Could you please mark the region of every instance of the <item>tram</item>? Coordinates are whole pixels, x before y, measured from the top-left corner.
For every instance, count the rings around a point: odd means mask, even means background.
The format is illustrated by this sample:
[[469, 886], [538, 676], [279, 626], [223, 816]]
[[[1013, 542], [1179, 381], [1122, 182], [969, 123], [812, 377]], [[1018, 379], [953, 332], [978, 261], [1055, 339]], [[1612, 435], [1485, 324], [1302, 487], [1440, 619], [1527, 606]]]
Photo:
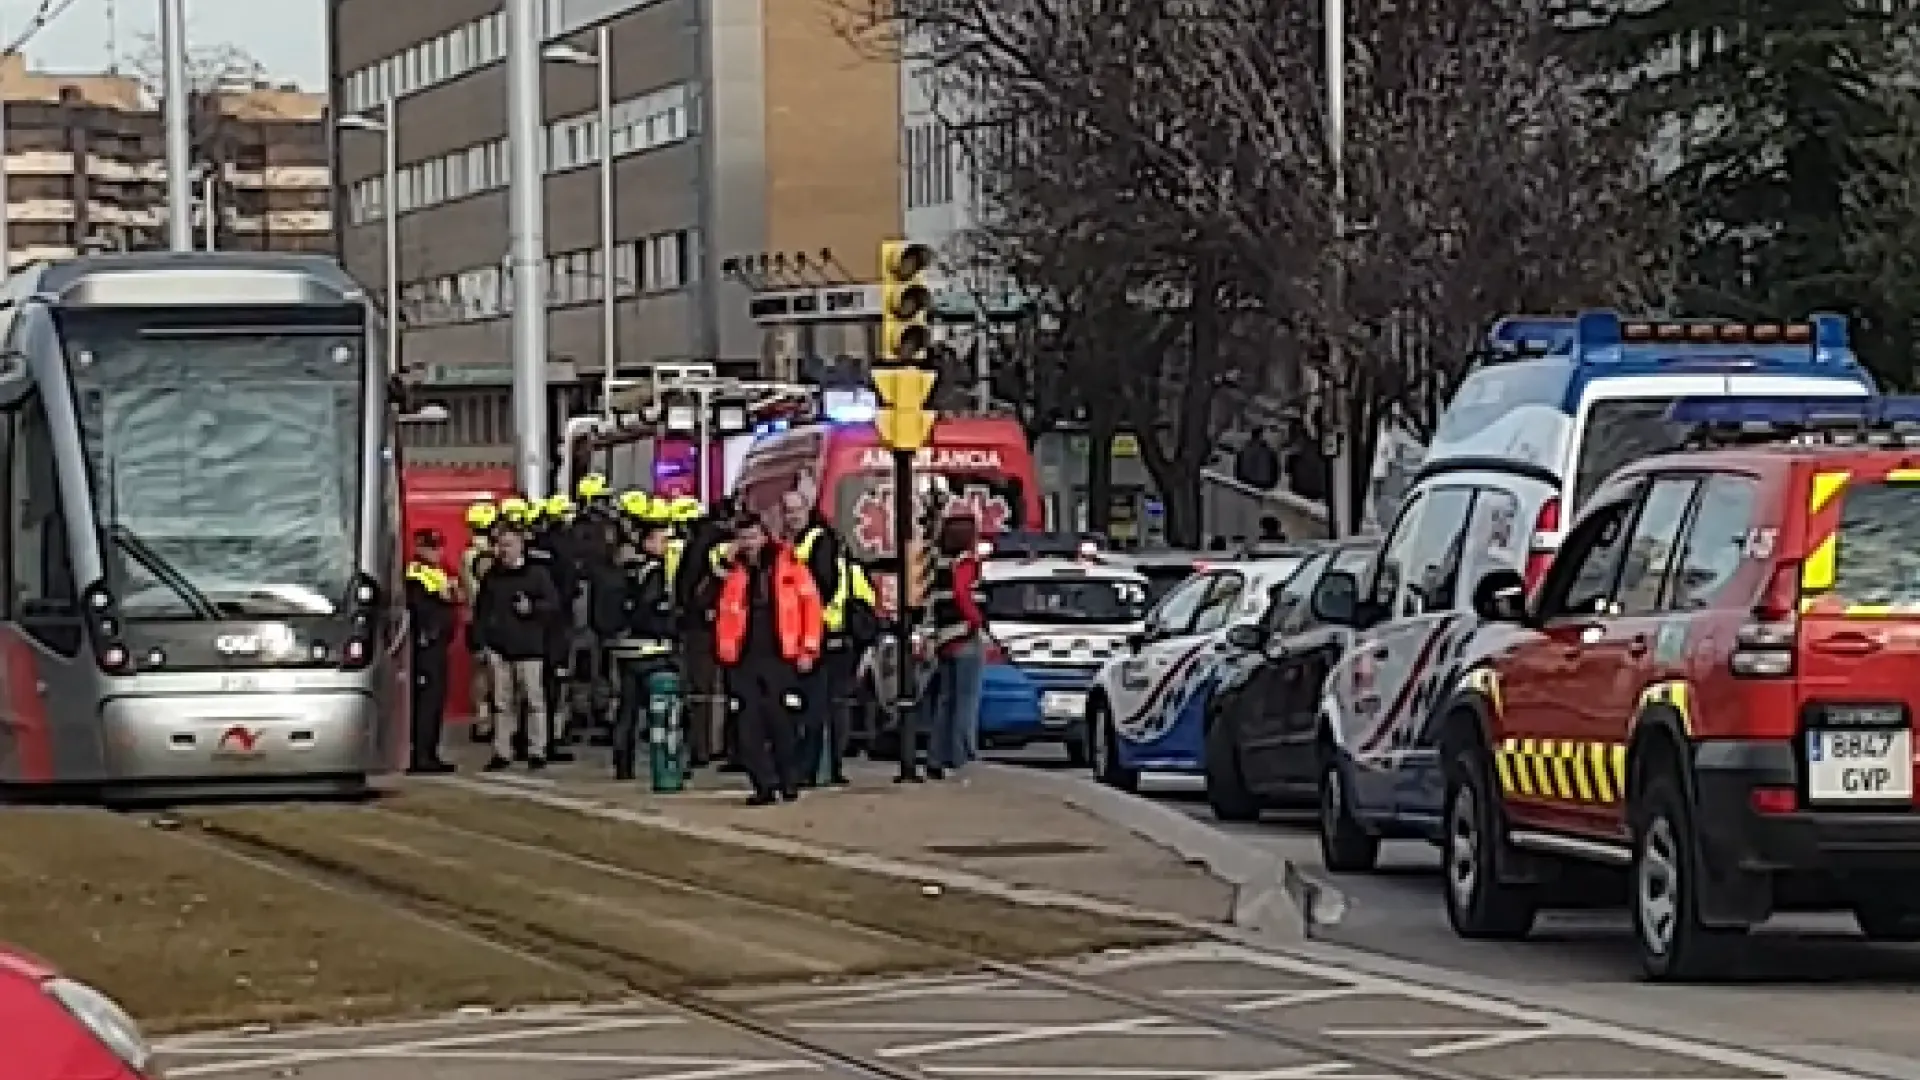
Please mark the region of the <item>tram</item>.
[[322, 257], [241, 253], [97, 255], [30, 266], [0, 289], [0, 471], [7, 517], [0, 538], [0, 790], [79, 789], [104, 798], [208, 794], [352, 794], [404, 756], [407, 688], [398, 416], [378, 310], [334, 261]]

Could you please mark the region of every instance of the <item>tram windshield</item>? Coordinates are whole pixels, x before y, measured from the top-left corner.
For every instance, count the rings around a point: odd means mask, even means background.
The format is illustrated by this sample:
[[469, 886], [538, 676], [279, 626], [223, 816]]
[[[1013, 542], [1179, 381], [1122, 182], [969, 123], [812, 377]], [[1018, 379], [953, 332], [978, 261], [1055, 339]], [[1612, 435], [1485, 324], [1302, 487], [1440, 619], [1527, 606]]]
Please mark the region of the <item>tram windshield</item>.
[[64, 316], [61, 326], [89, 461], [109, 580], [128, 619], [289, 617], [333, 614], [344, 607], [356, 573], [365, 353], [363, 332], [342, 313], [293, 312], [285, 323], [256, 318], [244, 326], [213, 324], [200, 312], [129, 313], [82, 311]]

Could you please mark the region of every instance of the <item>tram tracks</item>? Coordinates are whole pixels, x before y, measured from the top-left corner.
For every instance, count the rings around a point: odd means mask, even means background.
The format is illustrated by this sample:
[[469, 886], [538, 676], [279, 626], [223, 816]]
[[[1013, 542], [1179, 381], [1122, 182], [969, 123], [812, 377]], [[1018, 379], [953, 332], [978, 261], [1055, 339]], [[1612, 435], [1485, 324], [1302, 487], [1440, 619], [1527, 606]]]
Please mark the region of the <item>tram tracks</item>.
[[[884, 1080], [925, 1080], [921, 1070], [793, 1028], [725, 997], [716, 984], [645, 950], [546, 918], [513, 916], [462, 891], [455, 866], [412, 882], [361, 861], [215, 813], [190, 818], [196, 837], [234, 857], [268, 864], [330, 890], [353, 894], [534, 960], [602, 979], [680, 1014], [731, 1030], [845, 1075]], [[406, 835], [426, 828], [459, 840], [473, 859], [509, 857], [552, 868], [548, 876], [591, 875], [626, 888], [685, 898], [716, 911], [750, 911], [793, 925], [804, 922], [852, 941], [881, 939], [918, 958], [912, 969], [981, 972], [1015, 985], [1105, 1004], [1135, 1016], [1188, 1027], [1283, 1051], [1288, 1057], [1347, 1063], [1374, 1074], [1417, 1080], [1485, 1080], [1482, 1076], [1369, 1046], [1274, 1024], [1260, 1018], [1116, 986], [1042, 963], [1012, 960], [867, 920], [806, 910], [656, 868], [643, 868], [549, 844], [537, 844], [481, 828], [371, 806], [333, 814], [343, 833]]]

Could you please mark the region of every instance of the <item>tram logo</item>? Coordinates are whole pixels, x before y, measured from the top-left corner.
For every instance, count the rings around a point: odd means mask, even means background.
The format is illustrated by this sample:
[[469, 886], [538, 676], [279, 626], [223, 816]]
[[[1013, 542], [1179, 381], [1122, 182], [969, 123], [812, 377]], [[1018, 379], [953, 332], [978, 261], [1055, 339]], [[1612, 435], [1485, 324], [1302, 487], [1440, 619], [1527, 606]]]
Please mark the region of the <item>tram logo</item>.
[[236, 725], [227, 729], [219, 739], [214, 752], [216, 757], [238, 759], [246, 759], [260, 756], [265, 751], [261, 744], [261, 732], [241, 725]]
[[293, 629], [283, 625], [274, 625], [263, 628], [260, 632], [251, 634], [225, 634], [214, 638], [214, 649], [226, 656], [263, 656], [269, 658], [283, 658], [292, 654], [297, 643]]

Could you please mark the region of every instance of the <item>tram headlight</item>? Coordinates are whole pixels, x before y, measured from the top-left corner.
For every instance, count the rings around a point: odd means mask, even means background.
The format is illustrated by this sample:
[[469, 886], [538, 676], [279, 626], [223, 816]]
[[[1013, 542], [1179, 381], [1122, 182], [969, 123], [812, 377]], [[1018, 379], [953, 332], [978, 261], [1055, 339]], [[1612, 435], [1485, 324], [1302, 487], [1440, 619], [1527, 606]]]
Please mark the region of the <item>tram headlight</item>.
[[120, 1005], [103, 993], [85, 984], [57, 977], [43, 984], [44, 990], [95, 1036], [111, 1052], [136, 1073], [146, 1074], [156, 1055], [136, 1024]]

